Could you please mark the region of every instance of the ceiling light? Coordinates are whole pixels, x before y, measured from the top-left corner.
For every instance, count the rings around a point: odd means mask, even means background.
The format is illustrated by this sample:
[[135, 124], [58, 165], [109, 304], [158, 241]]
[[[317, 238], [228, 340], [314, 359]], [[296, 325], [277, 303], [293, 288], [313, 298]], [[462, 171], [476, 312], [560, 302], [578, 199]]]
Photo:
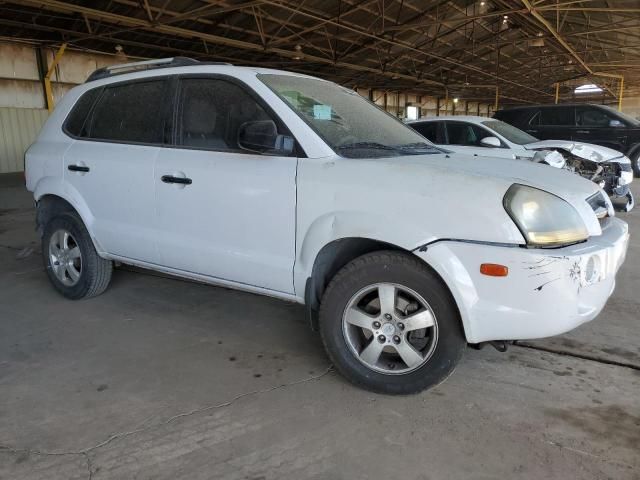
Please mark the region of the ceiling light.
[[594, 84], [586, 84], [576, 88], [573, 92], [577, 94], [582, 93], [595, 93], [602, 92], [602, 88], [601, 88]]
[[459, 100], [457, 97], [455, 98], [453, 98], [453, 103], [457, 104]]

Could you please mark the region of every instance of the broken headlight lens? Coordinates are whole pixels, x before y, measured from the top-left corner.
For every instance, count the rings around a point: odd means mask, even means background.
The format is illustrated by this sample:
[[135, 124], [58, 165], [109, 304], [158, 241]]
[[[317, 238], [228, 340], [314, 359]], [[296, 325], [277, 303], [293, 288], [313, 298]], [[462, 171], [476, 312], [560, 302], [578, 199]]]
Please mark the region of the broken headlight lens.
[[577, 211], [567, 202], [561, 198], [543, 190], [518, 184], [513, 184], [504, 195], [503, 203], [507, 212], [516, 224], [530, 246], [547, 247], [560, 246], [579, 242], [588, 239], [588, 232], [583, 221]]

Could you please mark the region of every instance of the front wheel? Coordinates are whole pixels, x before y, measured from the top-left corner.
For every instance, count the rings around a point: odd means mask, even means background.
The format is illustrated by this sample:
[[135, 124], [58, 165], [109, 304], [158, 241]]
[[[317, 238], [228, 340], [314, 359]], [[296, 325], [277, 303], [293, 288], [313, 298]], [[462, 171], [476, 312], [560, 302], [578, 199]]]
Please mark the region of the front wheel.
[[49, 278], [54, 287], [64, 296], [70, 299], [78, 299], [96, 296], [104, 292], [110, 281], [113, 267], [111, 262], [100, 257], [97, 253], [89, 234], [80, 218], [74, 214], [64, 214], [53, 218], [45, 225], [42, 246], [43, 261]]
[[323, 297], [320, 312], [320, 330], [325, 348], [338, 371], [355, 384], [375, 392], [391, 394], [412, 394], [436, 385], [446, 379], [453, 371], [460, 359], [466, 346], [457, 309], [447, 289], [437, 275], [418, 259], [402, 252], [382, 251], [361, 256], [344, 267], [330, 283]]

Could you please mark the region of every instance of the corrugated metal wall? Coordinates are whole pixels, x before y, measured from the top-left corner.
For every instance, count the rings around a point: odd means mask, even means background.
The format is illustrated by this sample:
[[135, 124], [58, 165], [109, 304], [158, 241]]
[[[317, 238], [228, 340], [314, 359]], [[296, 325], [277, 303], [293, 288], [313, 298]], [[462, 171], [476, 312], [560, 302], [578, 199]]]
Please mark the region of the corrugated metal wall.
[[43, 109], [0, 107], [0, 173], [16, 172], [24, 170], [24, 153], [29, 146], [35, 139], [48, 116], [48, 111]]

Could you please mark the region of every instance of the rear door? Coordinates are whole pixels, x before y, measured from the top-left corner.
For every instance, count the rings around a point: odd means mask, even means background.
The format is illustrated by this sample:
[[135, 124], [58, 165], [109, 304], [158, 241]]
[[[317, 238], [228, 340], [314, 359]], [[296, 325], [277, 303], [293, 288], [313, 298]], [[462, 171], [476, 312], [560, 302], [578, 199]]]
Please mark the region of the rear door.
[[574, 112], [575, 108], [572, 106], [551, 106], [547, 107], [542, 107], [538, 115], [532, 119], [531, 123], [537, 126], [537, 134], [530, 129], [525, 131], [542, 140], [554, 139], [563, 140], [571, 140], [575, 129], [575, 117]]
[[160, 233], [158, 240], [161, 263], [167, 267], [286, 293], [293, 293], [293, 267], [295, 255], [296, 185], [297, 157], [268, 155], [240, 149], [238, 145], [238, 129], [244, 122], [273, 120], [278, 127], [278, 133], [289, 134], [282, 123], [251, 89], [231, 78], [222, 76], [181, 77], [178, 82], [175, 121], [174, 147], [160, 151], [154, 180], [156, 185], [156, 225]]
[[64, 177], [67, 183], [75, 189], [87, 204], [94, 218], [91, 228], [100, 246], [107, 252], [111, 254], [151, 263], [157, 262], [154, 222], [154, 168], [157, 155], [163, 142], [166, 113], [166, 98], [168, 83], [163, 77], [138, 81], [112, 84], [97, 91], [97, 98], [88, 117], [79, 130], [66, 132], [76, 138], [64, 157]]
[[[586, 105], [576, 107], [576, 126], [572, 140], [601, 145], [619, 151], [625, 151], [625, 146], [627, 141], [625, 125], [620, 119], [601, 108]], [[609, 125], [612, 120], [617, 120], [621, 125], [617, 127]]]

